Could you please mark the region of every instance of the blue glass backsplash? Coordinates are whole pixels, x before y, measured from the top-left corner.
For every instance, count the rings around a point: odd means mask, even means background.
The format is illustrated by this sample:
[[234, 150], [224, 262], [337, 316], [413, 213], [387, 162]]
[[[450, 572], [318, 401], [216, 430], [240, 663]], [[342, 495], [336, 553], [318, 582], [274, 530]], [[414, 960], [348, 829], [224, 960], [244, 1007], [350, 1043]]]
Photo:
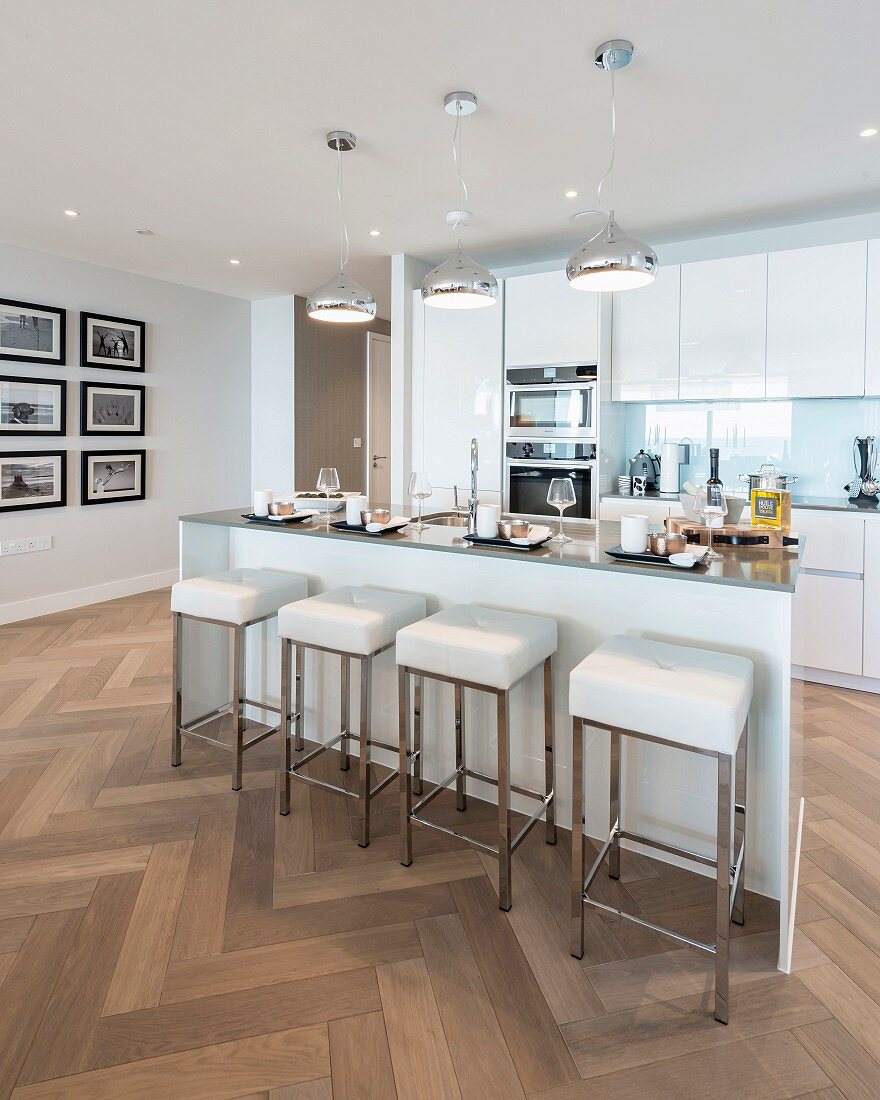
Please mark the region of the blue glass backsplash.
[[784, 472], [800, 478], [792, 491], [799, 496], [844, 497], [844, 488], [855, 473], [852, 454], [854, 436], [880, 435], [880, 399], [791, 400], [790, 401], [628, 404], [626, 415], [626, 457], [632, 457], [642, 447], [657, 454], [663, 442], [692, 442], [691, 465], [681, 468], [681, 479], [702, 483], [708, 475], [709, 447], [720, 448], [720, 475], [727, 488], [738, 487], [738, 474], [756, 472], [762, 463], [772, 461]]

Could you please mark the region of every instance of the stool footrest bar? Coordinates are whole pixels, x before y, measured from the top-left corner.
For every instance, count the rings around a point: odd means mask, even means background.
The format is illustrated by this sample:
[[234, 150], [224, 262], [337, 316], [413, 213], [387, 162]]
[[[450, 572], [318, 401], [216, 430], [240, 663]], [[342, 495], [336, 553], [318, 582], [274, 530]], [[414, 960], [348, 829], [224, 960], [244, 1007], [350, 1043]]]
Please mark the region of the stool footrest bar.
[[440, 783], [430, 792], [421, 799], [412, 807], [411, 816], [416, 814], [449, 787], [459, 774], [457, 768], [450, 776]]
[[190, 732], [201, 727], [209, 722], [230, 712], [233, 706], [233, 702], [231, 701], [179, 726], [182, 732]]
[[391, 771], [389, 775], [372, 787], [370, 792], [371, 798], [374, 797], [387, 787], [390, 783], [398, 777], [398, 771]]
[[245, 750], [259, 743], [280, 730], [280, 726], [275, 726], [260, 733], [249, 740], [245, 741], [242, 746], [243, 750]]
[[498, 848], [472, 838], [457, 830], [452, 828], [440, 825], [427, 819], [417, 817], [413, 812], [409, 817], [413, 823], [448, 835], [464, 841], [470, 845], [498, 858], [500, 853]]
[[713, 858], [708, 857], [671, 845], [648, 838], [628, 831], [618, 830], [616, 835], [621, 839], [625, 839], [662, 851], [679, 856], [710, 867], [717, 867], [717, 861]]
[[[465, 776], [484, 782], [496, 787], [498, 786], [498, 779], [473, 769], [463, 768], [462, 771]], [[509, 784], [509, 788], [511, 792], [519, 794], [523, 796], [542, 801], [546, 799], [546, 794], [513, 784]]]
[[589, 897], [585, 891], [583, 895], [583, 902], [595, 908], [636, 924], [647, 929], [662, 935], [693, 949], [712, 955], [716, 955], [716, 946], [712, 944], [706, 944], [670, 930], [655, 923], [625, 912], [619, 909], [597, 901]]
[[511, 843], [511, 852], [515, 851], [518, 846], [525, 838], [528, 833], [546, 811], [552, 801], [555, 793], [552, 791], [541, 799], [542, 804], [537, 808], [528, 821], [520, 830]]
[[355, 799], [359, 798], [357, 792], [347, 790], [346, 788], [321, 780], [311, 777], [295, 770], [295, 766], [292, 766], [288, 773], [291, 777], [315, 787], [346, 796]]
[[234, 746], [216, 738], [210, 737], [209, 735], [181, 727], [180, 732], [182, 735], [210, 743], [227, 751], [234, 751]]
[[244, 703], [255, 708], [281, 715], [281, 707], [264, 702], [247, 698], [244, 698]]

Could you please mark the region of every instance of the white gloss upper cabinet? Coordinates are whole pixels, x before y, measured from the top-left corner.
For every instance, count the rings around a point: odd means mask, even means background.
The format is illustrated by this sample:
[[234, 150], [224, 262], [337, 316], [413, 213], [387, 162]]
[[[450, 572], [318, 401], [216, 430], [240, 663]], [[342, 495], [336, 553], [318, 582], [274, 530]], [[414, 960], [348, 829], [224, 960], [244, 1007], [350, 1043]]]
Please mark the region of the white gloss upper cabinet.
[[865, 385], [865, 395], [880, 396], [880, 240], [868, 241], [868, 253], [866, 339]]
[[505, 280], [505, 322], [504, 361], [507, 366], [595, 362], [598, 358], [599, 294], [572, 289], [563, 270], [544, 273], [511, 277]]
[[613, 294], [612, 353], [612, 401], [630, 401], [677, 400], [679, 393], [679, 346], [680, 268], [676, 266], [662, 266], [652, 283], [645, 287]]
[[414, 295], [412, 463], [415, 468], [424, 469], [436, 488], [459, 485], [466, 495], [470, 484], [470, 439], [476, 436], [479, 448], [479, 490], [501, 492], [503, 352], [503, 298], [491, 307], [474, 310], [450, 310], [424, 306], [417, 290]]
[[684, 264], [681, 269], [680, 367], [679, 394], [681, 399], [736, 399], [765, 397], [767, 270], [766, 253]]
[[768, 260], [767, 345], [767, 398], [862, 396], [865, 385], [865, 348], [867, 243], [863, 241], [771, 253]]

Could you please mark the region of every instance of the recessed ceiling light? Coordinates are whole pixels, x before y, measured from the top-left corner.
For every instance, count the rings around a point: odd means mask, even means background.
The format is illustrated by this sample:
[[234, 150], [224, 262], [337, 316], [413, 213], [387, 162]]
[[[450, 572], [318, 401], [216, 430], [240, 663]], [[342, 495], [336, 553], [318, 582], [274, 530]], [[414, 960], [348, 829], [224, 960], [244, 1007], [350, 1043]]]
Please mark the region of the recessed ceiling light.
[[79, 216], [79, 212], [75, 210], [71, 209], [65, 209], [64, 214], [69, 217], [75, 217]]
[[570, 199], [578, 197], [578, 192], [575, 190], [569, 190], [565, 192], [565, 197]]
[[141, 235], [147, 236], [154, 235], [152, 230], [147, 228], [143, 228], [135, 230], [136, 234]]
[[375, 229], [371, 230], [370, 231], [370, 236], [373, 237], [377, 237], [381, 235], [380, 231]]
[[241, 261], [239, 259], [235, 258], [231, 258], [228, 262], [232, 265], [239, 265]]
[[859, 136], [863, 138], [869, 138], [878, 135], [878, 129], [873, 127], [869, 127], [862, 130]]

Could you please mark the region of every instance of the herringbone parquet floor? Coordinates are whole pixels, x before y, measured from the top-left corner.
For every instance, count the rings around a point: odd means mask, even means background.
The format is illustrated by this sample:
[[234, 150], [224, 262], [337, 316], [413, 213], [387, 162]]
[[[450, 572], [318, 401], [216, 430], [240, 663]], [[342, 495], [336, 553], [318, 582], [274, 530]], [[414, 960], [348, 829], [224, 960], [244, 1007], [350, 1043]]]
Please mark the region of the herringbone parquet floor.
[[[648, 933], [589, 914], [589, 949], [581, 965], [567, 953], [567, 834], [554, 850], [534, 831], [515, 859], [513, 911], [496, 909], [492, 863], [445, 837], [417, 831], [413, 868], [399, 866], [393, 789], [381, 795], [370, 849], [356, 847], [348, 802], [297, 784], [290, 818], [275, 813], [275, 737], [248, 753], [243, 792], [229, 790], [229, 757], [206, 745], [187, 743], [182, 768], [170, 769], [168, 593], [159, 591], [0, 629], [0, 1098], [144, 1098], [316, 1100], [359, 1098], [507, 1098], [878, 1097], [880, 1081], [880, 698], [808, 686], [807, 817], [794, 975], [775, 972], [774, 907], [753, 897], [733, 954], [731, 1025], [712, 1021], [710, 963]], [[601, 886], [632, 909], [706, 938], [712, 925], [712, 887], [706, 880], [636, 856], [625, 856], [622, 881]], [[467, 814], [475, 829], [491, 828], [492, 808], [473, 800]]]

